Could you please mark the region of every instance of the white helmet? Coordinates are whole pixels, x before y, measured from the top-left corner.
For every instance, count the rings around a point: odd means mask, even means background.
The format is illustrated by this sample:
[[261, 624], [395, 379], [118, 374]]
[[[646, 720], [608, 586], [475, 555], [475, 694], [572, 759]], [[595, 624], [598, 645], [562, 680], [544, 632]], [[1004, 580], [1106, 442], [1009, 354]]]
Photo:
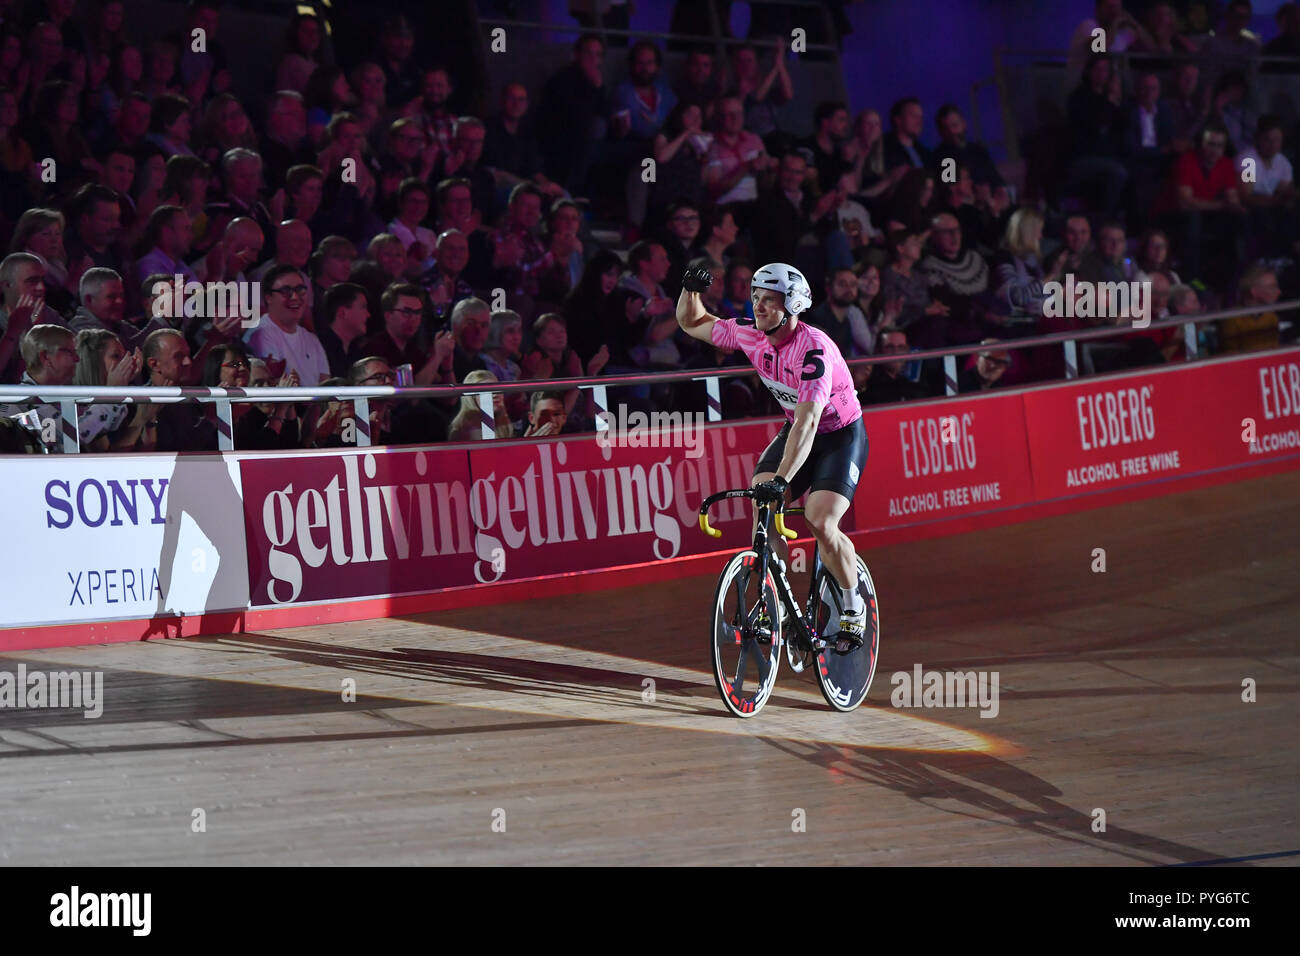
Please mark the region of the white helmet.
[[[784, 293], [785, 299], [784, 311], [787, 316], [794, 316], [808, 309], [812, 303], [810, 286], [800, 271], [785, 263], [770, 263], [757, 270], [753, 275], [751, 286]], [[786, 324], [784, 319], [780, 325]]]

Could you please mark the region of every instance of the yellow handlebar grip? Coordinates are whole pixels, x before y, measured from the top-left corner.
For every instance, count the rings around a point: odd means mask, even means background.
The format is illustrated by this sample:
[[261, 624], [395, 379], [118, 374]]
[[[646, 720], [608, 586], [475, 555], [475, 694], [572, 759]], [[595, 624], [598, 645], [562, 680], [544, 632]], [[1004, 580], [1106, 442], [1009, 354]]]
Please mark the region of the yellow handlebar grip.
[[783, 520], [783, 513], [777, 512], [775, 516], [775, 526], [779, 534], [792, 541], [798, 537], [796, 533], [787, 529]]
[[701, 513], [699, 519], [699, 524], [702, 531], [708, 535], [715, 538], [721, 537], [722, 532], [711, 527], [709, 523], [707, 513]]

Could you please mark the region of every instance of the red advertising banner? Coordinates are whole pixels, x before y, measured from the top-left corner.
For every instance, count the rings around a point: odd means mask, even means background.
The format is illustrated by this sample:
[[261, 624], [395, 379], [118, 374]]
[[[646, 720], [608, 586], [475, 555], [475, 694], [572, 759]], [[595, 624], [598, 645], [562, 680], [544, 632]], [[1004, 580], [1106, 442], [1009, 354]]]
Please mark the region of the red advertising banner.
[[914, 406], [899, 405], [868, 410], [865, 420], [869, 441], [869, 453], [864, 477], [855, 496], [857, 529], [883, 529], [937, 519], [974, 514], [1026, 503], [1033, 500], [1021, 395], [987, 395], [979, 398]]
[[1300, 350], [1223, 363], [1214, 369], [1200, 369], [1195, 385], [1202, 402], [1201, 438], [1218, 465], [1247, 464], [1300, 454]]
[[252, 607], [434, 590], [475, 582], [474, 535], [469, 519], [470, 475], [468, 453], [463, 449], [392, 451], [377, 448], [373, 452], [315, 456], [251, 457], [240, 460]]
[[374, 595], [392, 595], [640, 563], [746, 545], [750, 534], [750, 513], [744, 501], [721, 501], [711, 513], [711, 525], [725, 534], [716, 540], [698, 531], [698, 507], [714, 491], [748, 486], [755, 462], [778, 426], [771, 422], [706, 428], [687, 436], [665, 432], [650, 445], [598, 441], [590, 435], [547, 442], [479, 443], [468, 449], [383, 450], [332, 457], [258, 457], [241, 461], [253, 607]]
[[[1036, 499], [1040, 501], [1073, 496], [1095, 490], [1136, 485], [1300, 452], [1300, 373], [1295, 352], [1199, 364], [1024, 392], [1023, 397]], [[1258, 440], [1253, 447], [1247, 439], [1252, 433]]]

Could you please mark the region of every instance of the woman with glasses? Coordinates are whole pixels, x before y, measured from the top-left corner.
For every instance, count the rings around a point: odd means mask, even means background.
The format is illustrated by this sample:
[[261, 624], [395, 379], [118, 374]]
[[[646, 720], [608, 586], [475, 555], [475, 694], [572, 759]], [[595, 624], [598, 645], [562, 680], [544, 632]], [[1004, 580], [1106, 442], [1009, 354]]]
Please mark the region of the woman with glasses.
[[[163, 405], [154, 403], [78, 405], [78, 425], [81, 445], [84, 451], [153, 451], [157, 441], [156, 421]], [[87, 387], [103, 387], [111, 389], [137, 385], [144, 359], [140, 350], [128, 353], [117, 335], [105, 329], [79, 331], [75, 340], [78, 362], [71, 384]]]
[[[239, 449], [269, 449], [298, 447], [301, 439], [300, 424], [293, 403], [260, 403], [236, 402], [231, 404], [235, 447]], [[238, 389], [273, 385], [266, 363], [253, 359], [241, 343], [233, 342], [209, 352], [201, 381], [204, 386]], [[291, 373], [283, 377], [279, 385], [290, 385]], [[260, 365], [255, 378], [253, 367], [254, 360]]]

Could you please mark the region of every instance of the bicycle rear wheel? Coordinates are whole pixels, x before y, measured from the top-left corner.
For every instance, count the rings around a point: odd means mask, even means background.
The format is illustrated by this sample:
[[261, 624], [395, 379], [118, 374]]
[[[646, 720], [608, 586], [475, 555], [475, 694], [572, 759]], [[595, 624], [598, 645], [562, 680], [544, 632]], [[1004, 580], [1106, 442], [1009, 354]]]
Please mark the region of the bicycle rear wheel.
[[732, 714], [745, 718], [752, 717], [761, 710], [772, 692], [779, 667], [782, 615], [775, 583], [770, 570], [759, 573], [753, 549], [737, 553], [728, 563], [720, 577], [715, 597], [710, 639], [715, 684], [724, 703]]
[[[878, 656], [880, 633], [877, 596], [871, 576], [861, 557], [857, 555], [858, 587], [866, 608], [864, 642], [862, 646], [844, 654], [837, 652], [832, 644], [817, 654], [817, 678], [824, 697], [830, 706], [840, 712], [849, 712], [857, 708], [867, 696], [874, 676]], [[830, 589], [839, 587], [829, 570], [823, 569], [819, 577], [818, 590], [817, 631], [820, 636], [827, 637], [827, 627], [834, 627], [835, 609]]]

